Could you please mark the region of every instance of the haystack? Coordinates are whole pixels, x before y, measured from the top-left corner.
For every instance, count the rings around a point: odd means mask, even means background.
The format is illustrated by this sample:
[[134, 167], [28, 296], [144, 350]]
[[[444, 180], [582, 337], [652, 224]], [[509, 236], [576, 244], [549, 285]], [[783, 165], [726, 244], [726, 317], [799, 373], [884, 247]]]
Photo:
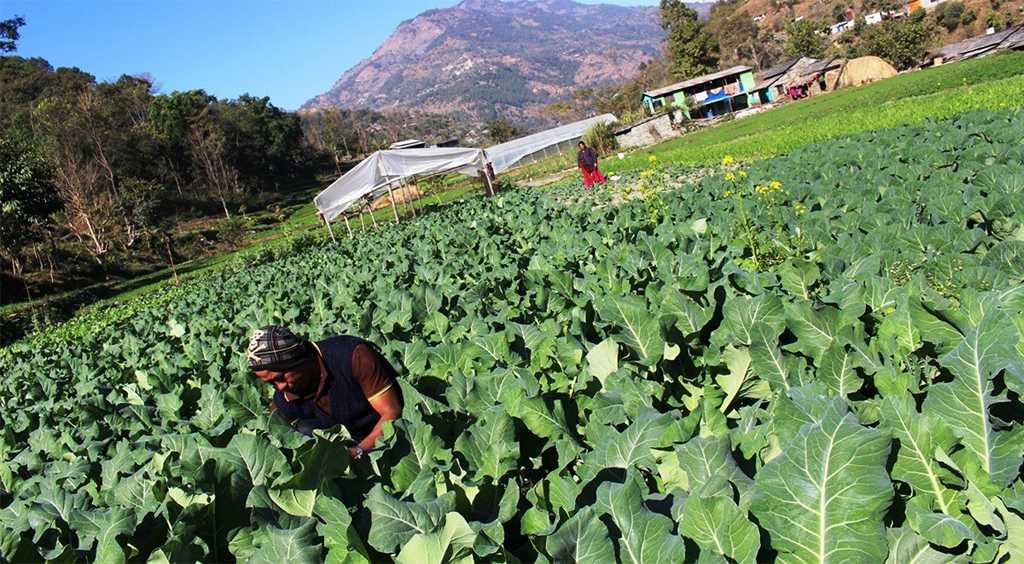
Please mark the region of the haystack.
[[895, 76], [897, 72], [895, 68], [883, 59], [875, 56], [866, 56], [847, 61], [838, 80], [838, 87], [856, 86]]
[[[402, 205], [406, 203], [422, 197], [422, 193], [416, 184], [410, 184], [406, 186], [400, 186], [393, 188], [393, 192], [396, 205]], [[390, 195], [386, 193], [374, 200], [370, 208], [375, 210], [391, 206]]]

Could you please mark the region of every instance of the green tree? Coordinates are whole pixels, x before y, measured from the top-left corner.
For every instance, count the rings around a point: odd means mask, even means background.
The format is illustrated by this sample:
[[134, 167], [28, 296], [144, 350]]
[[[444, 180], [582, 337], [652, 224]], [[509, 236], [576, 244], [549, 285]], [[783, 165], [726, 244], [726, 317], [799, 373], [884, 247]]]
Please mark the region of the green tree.
[[720, 62], [723, 67], [738, 64], [748, 64], [768, 66], [772, 63], [763, 64], [766, 60], [776, 58], [777, 53], [771, 53], [773, 42], [760, 39], [760, 29], [747, 12], [742, 9], [742, 3], [738, 0], [720, 0], [713, 5], [707, 25], [707, 30], [712, 34], [719, 46]]
[[936, 22], [947, 30], [951, 32], [957, 29], [960, 25], [965, 12], [965, 7], [963, 3], [956, 0], [954, 0], [938, 4], [933, 13]]
[[910, 68], [923, 61], [934, 35], [933, 26], [925, 19], [910, 18], [887, 20], [878, 25], [870, 26], [863, 31], [861, 51], [865, 54], [881, 57], [889, 62], [898, 69], [902, 70]]
[[59, 210], [60, 206], [50, 179], [51, 170], [42, 155], [28, 143], [14, 138], [0, 137], [0, 257], [9, 263], [15, 276], [20, 276], [23, 250], [28, 246], [40, 240], [42, 233], [41, 227], [46, 223], [50, 214]]
[[520, 132], [517, 128], [512, 125], [504, 118], [500, 118], [487, 123], [487, 128], [489, 136], [494, 143], [502, 143], [510, 140], [516, 137]]
[[706, 30], [704, 25], [698, 18], [697, 12], [687, 6], [679, 0], [661, 0], [660, 9], [661, 26], [667, 31], [666, 47], [671, 73], [675, 78], [689, 78], [713, 71], [718, 65], [719, 46], [712, 34]]
[[16, 42], [20, 37], [19, 28], [25, 25], [25, 19], [21, 16], [0, 21], [0, 52], [12, 52], [16, 50]]
[[582, 141], [595, 150], [600, 155], [607, 155], [618, 148], [618, 143], [614, 133], [614, 129], [610, 125], [603, 123], [596, 123], [588, 129], [582, 137]]
[[821, 32], [823, 27], [819, 22], [805, 19], [790, 24], [786, 29], [786, 40], [783, 51], [790, 57], [804, 57], [819, 58], [823, 56], [825, 51], [825, 37]]

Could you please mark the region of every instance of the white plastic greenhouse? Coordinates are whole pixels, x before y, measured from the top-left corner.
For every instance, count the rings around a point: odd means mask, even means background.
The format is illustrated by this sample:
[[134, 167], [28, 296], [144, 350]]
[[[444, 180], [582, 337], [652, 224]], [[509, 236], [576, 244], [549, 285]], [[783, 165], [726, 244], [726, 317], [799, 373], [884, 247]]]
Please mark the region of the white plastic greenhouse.
[[500, 173], [514, 166], [526, 157], [566, 142], [578, 140], [594, 125], [598, 123], [610, 124], [618, 121], [614, 115], [609, 113], [564, 125], [499, 144], [486, 149], [487, 155], [492, 163], [495, 173]]

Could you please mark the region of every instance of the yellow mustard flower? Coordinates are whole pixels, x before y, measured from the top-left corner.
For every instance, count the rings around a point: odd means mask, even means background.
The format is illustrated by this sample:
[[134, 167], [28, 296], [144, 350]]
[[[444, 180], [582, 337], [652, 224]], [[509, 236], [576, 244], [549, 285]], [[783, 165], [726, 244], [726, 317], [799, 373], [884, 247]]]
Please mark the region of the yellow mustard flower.
[[657, 161], [657, 157], [654, 155], [650, 155], [648, 159], [650, 163], [656, 163]]
[[745, 178], [748, 176], [746, 171], [740, 170], [739, 172], [738, 170], [738, 175], [743, 178]]
[[735, 160], [732, 155], [725, 155], [722, 160], [722, 164], [725, 166], [729, 166], [733, 164], [734, 164]]
[[781, 182], [777, 180], [773, 180], [769, 183], [769, 188], [770, 186], [771, 190], [776, 191], [781, 190], [782, 186]]
[[728, 181], [732, 182], [736, 180], [736, 178], [735, 174], [731, 172], [727, 172], [725, 175], [725, 179]]

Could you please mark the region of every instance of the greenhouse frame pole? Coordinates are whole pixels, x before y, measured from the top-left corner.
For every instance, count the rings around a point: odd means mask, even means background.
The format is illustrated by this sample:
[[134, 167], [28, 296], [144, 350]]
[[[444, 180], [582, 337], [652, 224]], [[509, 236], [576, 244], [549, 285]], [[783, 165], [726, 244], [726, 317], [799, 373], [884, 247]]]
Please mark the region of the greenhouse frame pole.
[[400, 222], [397, 210], [397, 207], [392, 188], [392, 184], [390, 181], [387, 185], [389, 196], [396, 224]]
[[343, 215], [343, 216], [347, 230], [349, 237], [352, 238], [353, 236], [353, 232], [351, 228], [349, 220], [347, 216], [348, 215]]
[[326, 225], [329, 232], [332, 243], [337, 244], [337, 240], [334, 233], [329, 221], [321, 212], [320, 216], [324, 221], [325, 225]]
[[369, 214], [373, 223], [373, 225], [375, 229], [378, 227], [373, 210], [368, 201], [365, 206], [369, 209]]
[[487, 167], [492, 163], [487, 162], [483, 169], [483, 173], [488, 191], [488, 193], [491, 197], [495, 196], [493, 184], [491, 178], [490, 170], [494, 169], [491, 167]]

